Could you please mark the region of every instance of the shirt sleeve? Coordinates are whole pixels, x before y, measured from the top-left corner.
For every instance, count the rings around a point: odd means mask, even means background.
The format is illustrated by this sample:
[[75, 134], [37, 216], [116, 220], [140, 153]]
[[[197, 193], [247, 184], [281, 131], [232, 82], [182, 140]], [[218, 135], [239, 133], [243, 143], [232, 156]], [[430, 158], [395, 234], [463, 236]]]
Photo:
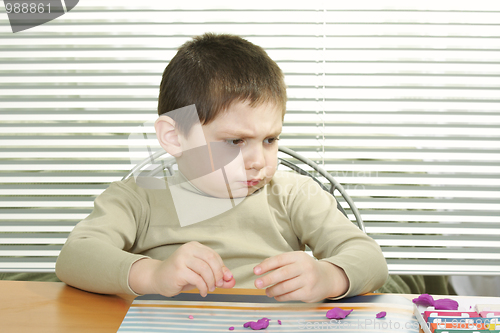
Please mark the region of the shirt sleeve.
[[128, 276], [132, 263], [146, 257], [128, 252], [134, 244], [139, 227], [147, 218], [147, 203], [122, 182], [114, 182], [104, 192], [95, 199], [93, 212], [86, 218], [77, 224], [69, 236], [56, 262], [56, 274], [60, 280], [72, 286], [92, 292], [108, 294], [116, 294], [123, 293], [136, 295], [128, 285]]
[[308, 245], [316, 258], [327, 261], [343, 269], [349, 280], [349, 288], [346, 294], [339, 296], [338, 298], [353, 296], [373, 291], [384, 284], [388, 275], [387, 264], [379, 245], [373, 239], [363, 232], [337, 209], [336, 199], [312, 180], [308, 179], [292, 191], [290, 200], [288, 203], [292, 226], [296, 234], [300, 239], [302, 243]]

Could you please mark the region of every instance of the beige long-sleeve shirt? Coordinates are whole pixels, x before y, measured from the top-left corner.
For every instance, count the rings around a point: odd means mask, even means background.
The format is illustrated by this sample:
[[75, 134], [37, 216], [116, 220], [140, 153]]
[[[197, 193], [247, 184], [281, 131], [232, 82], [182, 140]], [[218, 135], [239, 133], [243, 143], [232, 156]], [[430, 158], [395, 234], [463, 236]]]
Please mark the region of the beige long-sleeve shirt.
[[[128, 274], [133, 263], [141, 258], [148, 257], [161, 260], [168, 258], [179, 246], [190, 241], [197, 241], [215, 250], [235, 277], [237, 288], [254, 288], [253, 268], [265, 259], [285, 252], [303, 250], [308, 244], [316, 258], [330, 262], [342, 268], [349, 279], [350, 287], [345, 296], [352, 296], [372, 291], [382, 286], [388, 276], [387, 266], [379, 245], [350, 221], [338, 210], [334, 197], [323, 190], [311, 178], [287, 172], [277, 172], [270, 183], [255, 193], [236, 202], [206, 196], [178, 175], [168, 181], [155, 179], [148, 181], [130, 179], [113, 183], [95, 200], [93, 212], [73, 229], [56, 262], [56, 275], [63, 281], [72, 286], [97, 293], [133, 293], [128, 284]], [[190, 218], [198, 222], [187, 225], [183, 222]]]

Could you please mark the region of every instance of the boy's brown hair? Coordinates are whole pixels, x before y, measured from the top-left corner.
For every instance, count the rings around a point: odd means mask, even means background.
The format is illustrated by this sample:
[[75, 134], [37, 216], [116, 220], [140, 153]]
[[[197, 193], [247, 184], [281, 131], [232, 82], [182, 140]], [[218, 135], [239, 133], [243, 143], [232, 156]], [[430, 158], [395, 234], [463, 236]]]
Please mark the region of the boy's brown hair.
[[[251, 106], [256, 106], [268, 102], [275, 103], [284, 115], [286, 108], [286, 87], [282, 71], [263, 49], [236, 35], [207, 33], [196, 37], [182, 45], [164, 70], [160, 87], [158, 110], [158, 115], [190, 105], [195, 105], [201, 124], [208, 124], [229, 107], [233, 102], [244, 101], [249, 101]], [[191, 127], [197, 119], [184, 119], [180, 121], [175, 119], [181, 133], [188, 135]]]

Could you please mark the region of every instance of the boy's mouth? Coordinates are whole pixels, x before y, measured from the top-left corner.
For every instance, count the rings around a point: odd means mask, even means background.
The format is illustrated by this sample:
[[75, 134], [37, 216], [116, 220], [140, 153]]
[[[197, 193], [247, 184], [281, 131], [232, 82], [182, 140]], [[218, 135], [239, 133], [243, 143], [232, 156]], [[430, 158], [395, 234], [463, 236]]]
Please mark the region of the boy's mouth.
[[259, 184], [261, 180], [259, 179], [251, 179], [253, 180], [249, 180], [245, 182], [244, 182], [246, 186], [251, 187], [255, 186]]

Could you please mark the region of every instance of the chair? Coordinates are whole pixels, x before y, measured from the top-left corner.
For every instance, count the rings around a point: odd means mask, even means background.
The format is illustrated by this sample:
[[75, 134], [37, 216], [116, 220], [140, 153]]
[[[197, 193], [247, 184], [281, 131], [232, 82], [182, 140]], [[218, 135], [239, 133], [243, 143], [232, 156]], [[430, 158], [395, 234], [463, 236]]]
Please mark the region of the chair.
[[[282, 166], [303, 175], [309, 176], [320, 185], [322, 189], [334, 195], [336, 190], [341, 195], [348, 205], [354, 216], [357, 226], [366, 233], [363, 221], [359, 212], [352, 199], [346, 192], [342, 185], [335, 180], [331, 175], [318, 165], [309, 159], [302, 156], [289, 148], [283, 147], [279, 147], [279, 151], [283, 157], [278, 156], [278, 168]], [[159, 159], [167, 152], [162, 150], [153, 154], [139, 163], [121, 179], [124, 180], [139, 172], [143, 176], [151, 177], [158, 176], [161, 172], [165, 175], [173, 175], [176, 162], [174, 157], [170, 156], [163, 159]], [[337, 199], [337, 207], [347, 218], [348, 216]], [[300, 166], [304, 164], [313, 170], [305, 170], [305, 166]], [[319, 177], [323, 177], [326, 181], [326, 185]]]

